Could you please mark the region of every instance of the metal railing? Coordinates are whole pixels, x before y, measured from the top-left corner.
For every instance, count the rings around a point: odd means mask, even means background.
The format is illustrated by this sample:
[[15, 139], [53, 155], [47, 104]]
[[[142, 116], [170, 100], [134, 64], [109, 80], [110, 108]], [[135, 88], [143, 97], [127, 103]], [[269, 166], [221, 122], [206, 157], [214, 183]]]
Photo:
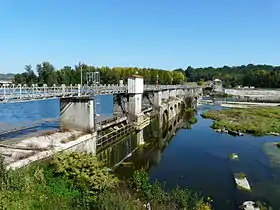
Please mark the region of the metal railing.
[[[88, 86], [74, 85], [65, 86], [67, 85], [55, 86], [57, 85], [49, 86], [45, 85], [41, 86], [34, 84], [32, 86], [22, 85], [9, 84], [0, 85], [0, 101], [16, 101], [31, 100], [62, 97], [80, 96], [84, 96], [96, 94], [100, 95], [125, 93], [128, 91], [128, 87], [125, 85], [102, 85]], [[182, 89], [195, 88], [194, 86], [190, 87], [186, 85], [144, 85], [144, 91], [150, 91], [169, 90]]]

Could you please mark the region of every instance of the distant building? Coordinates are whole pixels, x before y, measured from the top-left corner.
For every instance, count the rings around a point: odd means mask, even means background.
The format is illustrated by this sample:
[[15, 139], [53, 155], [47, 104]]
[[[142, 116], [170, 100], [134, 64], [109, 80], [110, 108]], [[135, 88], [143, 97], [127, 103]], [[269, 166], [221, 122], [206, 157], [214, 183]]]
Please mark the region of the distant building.
[[219, 79], [215, 79], [213, 82], [213, 88], [214, 92], [218, 92], [219, 93], [223, 92], [222, 81]]
[[7, 84], [12, 84], [12, 81], [10, 80], [0, 80], [0, 85]]

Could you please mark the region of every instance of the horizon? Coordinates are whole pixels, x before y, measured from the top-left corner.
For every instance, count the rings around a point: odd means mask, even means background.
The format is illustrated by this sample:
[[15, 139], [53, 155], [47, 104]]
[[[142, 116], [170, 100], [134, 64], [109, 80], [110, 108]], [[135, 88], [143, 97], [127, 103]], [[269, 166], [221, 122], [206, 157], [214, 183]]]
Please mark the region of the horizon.
[[60, 1], [52, 0], [39, 2], [14, 0], [2, 2], [0, 6], [1, 29], [0, 40], [1, 52], [0, 73], [20, 73], [24, 71], [24, 66], [29, 64], [33, 66], [44, 61], [49, 61], [57, 70], [66, 65], [73, 67], [79, 62], [94, 66], [150, 68], [172, 70], [180, 68], [185, 69], [189, 66], [195, 68], [249, 65], [247, 64], [280, 66], [280, 52], [278, 48], [280, 41], [277, 36], [280, 30], [277, 26], [280, 20], [280, 15], [277, 11], [280, 7], [280, 2], [276, 0], [253, 0], [226, 2], [222, 0], [217, 0], [210, 2], [200, 2], [193, 0], [189, 1], [179, 0], [175, 2], [156, 0], [152, 2], [145, 0], [138, 2], [133, 2], [126, 0], [119, 2], [108, 0], [97, 2], [86, 0], [82, 4], [78, 2]]

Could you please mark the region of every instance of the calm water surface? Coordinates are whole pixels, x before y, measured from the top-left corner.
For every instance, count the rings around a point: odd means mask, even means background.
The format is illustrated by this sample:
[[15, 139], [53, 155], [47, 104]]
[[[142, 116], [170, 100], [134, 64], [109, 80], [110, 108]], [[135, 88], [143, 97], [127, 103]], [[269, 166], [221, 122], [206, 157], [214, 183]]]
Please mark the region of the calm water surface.
[[[31, 127], [8, 135], [2, 136], [4, 135], [0, 136], [0, 140], [19, 136], [34, 133], [45, 130], [51, 130], [59, 128], [59, 117], [60, 113], [59, 106], [59, 99], [51, 99], [47, 100], [41, 100], [20, 102], [8, 103], [0, 103], [0, 134], [5, 131], [10, 130], [14, 128], [25, 127]], [[97, 105], [97, 113], [103, 118], [111, 116], [113, 112], [113, 99], [112, 95], [103, 95], [98, 98], [100, 105]]]
[[[279, 137], [255, 137], [247, 135], [240, 137], [236, 137], [224, 134], [213, 132], [210, 127], [212, 121], [200, 117], [201, 112], [211, 109], [219, 109], [222, 107], [208, 106], [200, 106], [197, 114], [198, 122], [190, 129], [179, 129], [174, 137], [167, 139], [168, 143], [163, 148], [157, 147], [148, 154], [140, 150], [139, 154], [135, 153], [128, 161], [133, 161], [134, 164], [131, 170], [143, 168], [147, 170], [152, 180], [156, 179], [165, 183], [166, 188], [171, 189], [178, 185], [182, 187], [187, 187], [196, 191], [200, 192], [205, 196], [210, 196], [214, 201], [213, 205], [214, 209], [223, 210], [237, 209], [245, 200], [258, 200], [267, 202], [274, 207], [273, 209], [280, 209], [280, 167], [276, 165], [271, 165], [269, 158], [263, 151], [263, 143], [268, 142], [279, 141]], [[236, 189], [233, 174], [237, 172], [244, 172], [252, 188], [252, 193], [244, 192]], [[232, 153], [238, 153], [240, 161], [232, 161], [227, 157]], [[119, 168], [119, 173], [131, 173], [126, 165]], [[161, 142], [160, 138], [154, 141]]]

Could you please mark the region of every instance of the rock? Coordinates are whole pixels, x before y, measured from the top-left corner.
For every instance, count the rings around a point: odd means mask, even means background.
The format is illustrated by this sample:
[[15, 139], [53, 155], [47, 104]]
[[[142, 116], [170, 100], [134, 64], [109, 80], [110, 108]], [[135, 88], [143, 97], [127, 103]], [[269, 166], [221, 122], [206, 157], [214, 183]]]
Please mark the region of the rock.
[[247, 210], [260, 210], [260, 208], [259, 207], [255, 207], [255, 202], [251, 201], [245, 201], [242, 206], [242, 209]]
[[234, 178], [238, 188], [241, 189], [248, 190], [246, 191], [251, 191], [251, 188], [249, 183], [246, 177], [245, 178], [245, 174], [244, 177], [239, 177], [241, 176], [237, 174], [236, 173]]
[[146, 203], [148, 204], [144, 204], [144, 206], [147, 210], [151, 210], [151, 206], [150, 203]]
[[280, 134], [279, 133], [271, 132], [270, 131], [269, 135], [279, 136]]

